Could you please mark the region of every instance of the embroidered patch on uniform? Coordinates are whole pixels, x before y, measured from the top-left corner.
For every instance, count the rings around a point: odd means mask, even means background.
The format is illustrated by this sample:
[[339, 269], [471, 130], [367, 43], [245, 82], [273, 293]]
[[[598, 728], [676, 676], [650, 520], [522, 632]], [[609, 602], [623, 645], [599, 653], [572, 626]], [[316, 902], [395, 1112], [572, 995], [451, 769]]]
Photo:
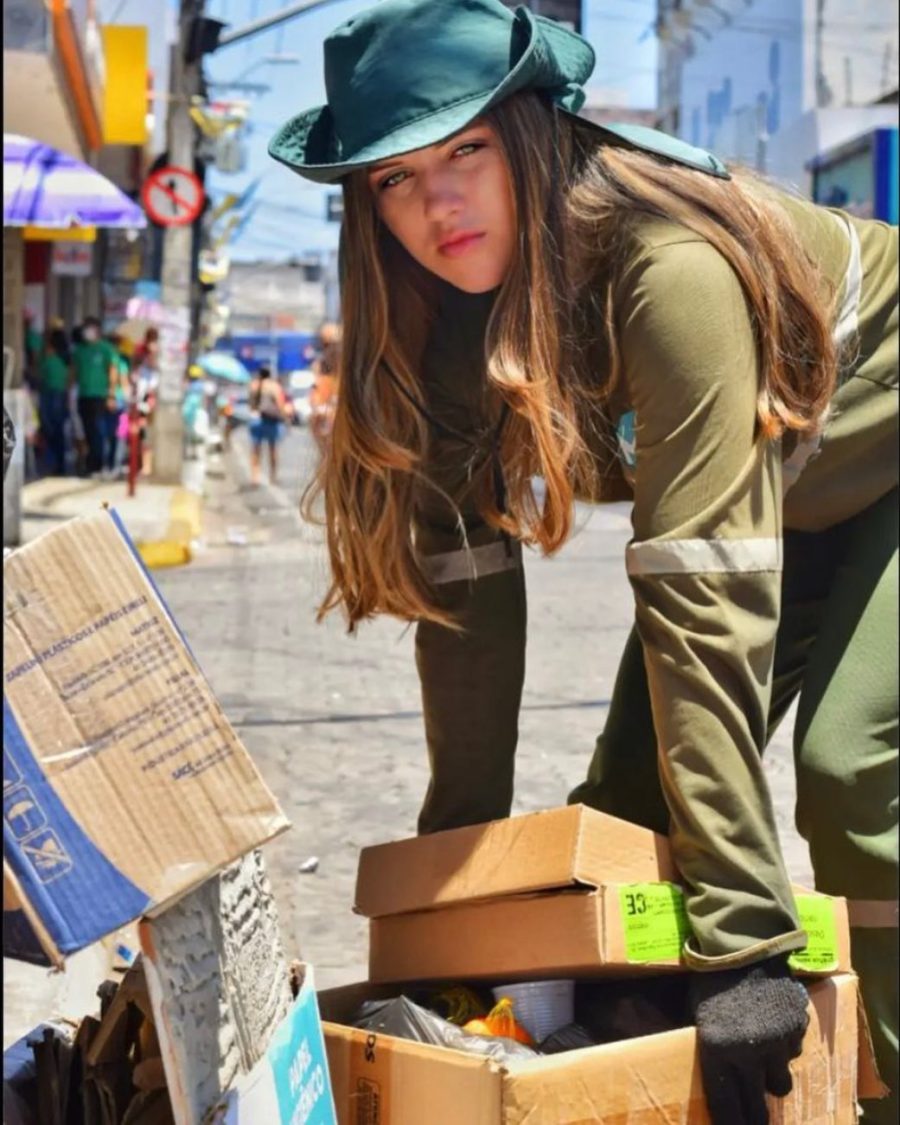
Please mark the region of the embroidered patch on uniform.
[[628, 470], [634, 470], [636, 463], [635, 411], [629, 411], [622, 415], [617, 424], [616, 430], [621, 459]]

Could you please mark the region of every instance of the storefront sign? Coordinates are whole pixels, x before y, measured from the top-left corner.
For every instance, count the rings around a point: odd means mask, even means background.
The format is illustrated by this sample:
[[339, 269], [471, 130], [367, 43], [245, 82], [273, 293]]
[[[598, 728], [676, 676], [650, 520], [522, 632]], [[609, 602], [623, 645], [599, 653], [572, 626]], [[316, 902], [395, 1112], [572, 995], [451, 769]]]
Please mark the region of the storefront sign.
[[93, 264], [93, 244], [65, 241], [53, 244], [51, 255], [51, 272], [56, 276], [87, 277], [91, 275]]

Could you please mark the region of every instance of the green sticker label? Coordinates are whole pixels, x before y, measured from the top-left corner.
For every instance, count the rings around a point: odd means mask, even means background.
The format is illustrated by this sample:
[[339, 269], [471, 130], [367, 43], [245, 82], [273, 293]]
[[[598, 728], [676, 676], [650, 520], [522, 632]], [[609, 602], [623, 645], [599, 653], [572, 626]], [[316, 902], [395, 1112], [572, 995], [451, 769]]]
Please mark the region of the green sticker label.
[[830, 972], [838, 967], [838, 953], [837, 930], [832, 899], [826, 896], [801, 894], [794, 897], [801, 927], [808, 933], [807, 949], [790, 954], [789, 964], [793, 969], [814, 972]]
[[681, 958], [682, 947], [690, 932], [682, 890], [671, 883], [642, 883], [622, 886], [619, 890], [619, 899], [624, 931], [627, 961], [637, 963], [677, 960]]

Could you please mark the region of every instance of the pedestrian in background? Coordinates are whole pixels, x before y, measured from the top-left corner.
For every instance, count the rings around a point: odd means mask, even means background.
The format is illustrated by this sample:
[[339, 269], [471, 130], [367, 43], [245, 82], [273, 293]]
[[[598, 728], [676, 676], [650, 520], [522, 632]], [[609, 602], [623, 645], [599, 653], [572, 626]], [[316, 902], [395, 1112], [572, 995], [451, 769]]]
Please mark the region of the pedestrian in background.
[[140, 419], [141, 443], [141, 473], [148, 474], [152, 472], [152, 447], [150, 439], [155, 408], [159, 377], [159, 332], [155, 326], [149, 326], [142, 341], [135, 350], [133, 364], [137, 374], [134, 390], [136, 394]]
[[268, 452], [269, 482], [276, 485], [278, 464], [277, 447], [283, 436], [286, 413], [286, 397], [283, 389], [268, 367], [262, 366], [250, 385], [248, 403], [252, 416], [250, 427], [251, 449], [251, 482], [255, 487], [260, 484], [261, 472], [262, 446], [266, 445]]
[[271, 155], [316, 183], [342, 182], [344, 197], [342, 295], [345, 335], [340, 394], [330, 448], [306, 508], [322, 490], [333, 580], [319, 613], [341, 607], [351, 627], [379, 613], [414, 621], [432, 781], [418, 823], [423, 833], [509, 816], [525, 662], [526, 606], [522, 543], [555, 553], [572, 533], [574, 498], [632, 501], [633, 538], [625, 556], [637, 613], [587, 779], [569, 797], [667, 834], [684, 883], [690, 936], [683, 949], [705, 1093], [715, 1125], [757, 1125], [768, 1120], [765, 1095], [785, 1096], [808, 1023], [808, 999], [787, 958], [807, 945], [782, 856], [762, 762], [768, 738], [796, 698], [797, 827], [808, 842], [818, 890], [849, 899], [852, 954], [888, 1099], [864, 1103], [865, 1122], [894, 1123], [898, 1116], [898, 687], [897, 228], [814, 206], [675, 138], [637, 126], [599, 126], [576, 117], [595, 58], [589, 43], [556, 22], [488, 0], [382, 0], [325, 39], [328, 103], [289, 121], [270, 143]]
[[40, 359], [45, 335], [36, 326], [36, 317], [32, 309], [26, 308], [23, 314], [23, 381], [25, 386], [32, 390], [39, 388], [39, 374]]
[[107, 413], [115, 409], [115, 387], [119, 375], [118, 360], [114, 349], [110, 343], [101, 337], [99, 319], [93, 315], [85, 318], [81, 334], [81, 342], [75, 347], [73, 355], [73, 369], [78, 391], [78, 409], [87, 445], [87, 473], [98, 476], [103, 472], [105, 444], [108, 431]]
[[69, 411], [68, 402], [71, 356], [63, 322], [60, 318], [53, 318], [45, 332], [38, 358], [39, 411], [40, 427], [43, 437], [45, 460], [45, 472], [52, 476], [64, 476], [66, 469], [66, 425]]
[[127, 439], [127, 411], [130, 394], [130, 362], [123, 349], [124, 341], [118, 333], [109, 333], [106, 338], [113, 350], [115, 371], [111, 390], [104, 419], [104, 438], [103, 471], [108, 478], [113, 479], [118, 475], [122, 465], [122, 450], [121, 439], [123, 432]]
[[338, 385], [340, 366], [341, 328], [337, 323], [325, 322], [320, 331], [320, 345], [318, 354], [313, 362], [314, 383], [310, 393], [310, 428], [320, 452], [324, 453], [331, 432], [338, 396]]

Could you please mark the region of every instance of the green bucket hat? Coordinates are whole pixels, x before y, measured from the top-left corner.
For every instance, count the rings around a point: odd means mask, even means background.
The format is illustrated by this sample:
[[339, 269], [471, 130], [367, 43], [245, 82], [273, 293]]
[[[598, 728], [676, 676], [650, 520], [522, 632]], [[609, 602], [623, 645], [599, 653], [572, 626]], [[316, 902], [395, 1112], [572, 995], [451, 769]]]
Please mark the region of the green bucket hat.
[[[274, 136], [267, 147], [271, 156], [302, 176], [317, 183], [333, 183], [357, 168], [440, 142], [460, 130], [512, 94], [525, 90], [543, 91], [562, 111], [575, 115], [584, 102], [583, 85], [595, 66], [594, 50], [585, 39], [556, 22], [534, 14], [522, 5], [513, 12], [498, 0], [384, 0], [340, 25], [324, 40], [326, 104], [291, 118]], [[727, 179], [726, 167], [713, 155], [652, 129], [633, 125], [597, 125], [584, 121], [608, 143], [640, 149]]]

